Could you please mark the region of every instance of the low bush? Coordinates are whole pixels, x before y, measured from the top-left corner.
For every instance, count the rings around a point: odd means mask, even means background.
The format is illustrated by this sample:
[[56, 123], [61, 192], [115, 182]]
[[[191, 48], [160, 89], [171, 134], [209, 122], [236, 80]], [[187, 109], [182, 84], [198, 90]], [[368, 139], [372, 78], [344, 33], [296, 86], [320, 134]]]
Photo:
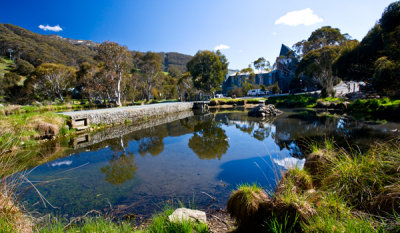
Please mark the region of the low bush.
[[285, 108], [306, 107], [312, 107], [316, 104], [317, 100], [317, 97], [309, 95], [287, 95], [289, 96], [270, 97], [266, 100], [266, 104], [273, 104], [277, 107]]

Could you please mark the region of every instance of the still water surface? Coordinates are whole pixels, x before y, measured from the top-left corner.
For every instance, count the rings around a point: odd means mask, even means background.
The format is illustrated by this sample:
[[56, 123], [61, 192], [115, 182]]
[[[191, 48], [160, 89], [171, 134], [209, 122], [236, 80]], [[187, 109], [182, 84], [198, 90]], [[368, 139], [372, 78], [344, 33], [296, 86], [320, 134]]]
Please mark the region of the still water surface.
[[[128, 126], [121, 126], [88, 136], [84, 142], [71, 143], [72, 151], [65, 157], [46, 163], [27, 172], [27, 176], [41, 193], [54, 207], [44, 204], [35, 190], [28, 185], [23, 188], [22, 197], [25, 206], [32, 211], [37, 211], [42, 214], [50, 213], [68, 217], [82, 215], [91, 210], [97, 210], [119, 214], [132, 213], [146, 217], [159, 210], [167, 203], [179, 201], [187, 205], [195, 205], [198, 209], [217, 208], [224, 208], [231, 192], [237, 185], [245, 183], [257, 183], [269, 191], [273, 191], [279, 179], [280, 171], [292, 166], [301, 166], [304, 162], [302, 151], [307, 141], [333, 136], [338, 144], [357, 144], [362, 149], [376, 139], [385, 139], [393, 137], [395, 129], [400, 129], [400, 124], [389, 122], [381, 124], [372, 124], [339, 117], [332, 117], [312, 111], [300, 110], [287, 110], [279, 117], [264, 121], [247, 117], [246, 111], [214, 112], [203, 115], [190, 114], [170, 118], [167, 123], [135, 131]], [[209, 195], [215, 197], [217, 201], [212, 201]]]

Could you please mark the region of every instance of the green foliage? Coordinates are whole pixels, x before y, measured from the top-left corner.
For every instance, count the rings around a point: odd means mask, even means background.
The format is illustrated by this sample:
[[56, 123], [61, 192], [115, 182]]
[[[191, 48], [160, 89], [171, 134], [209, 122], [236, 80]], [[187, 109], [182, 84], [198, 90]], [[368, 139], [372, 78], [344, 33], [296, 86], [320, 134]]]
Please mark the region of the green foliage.
[[274, 93], [276, 94], [280, 92], [279, 83], [277, 82], [273, 84], [269, 86], [268, 85], [268, 90], [269, 90]]
[[357, 150], [345, 151], [334, 146], [331, 140], [325, 140], [325, 144], [312, 145], [312, 151], [324, 154], [330, 154], [330, 156], [324, 156], [324, 160], [329, 160], [321, 169], [322, 173], [318, 177], [321, 181], [322, 186], [319, 189], [329, 192], [333, 192], [356, 209], [368, 212], [373, 212], [383, 214], [388, 214], [400, 211], [399, 207], [396, 204], [396, 200], [399, 196], [400, 187], [398, 182], [400, 179], [400, 174], [397, 170], [400, 165], [400, 148], [396, 141], [383, 144], [372, 145], [368, 151], [362, 154]]
[[332, 69], [332, 65], [335, 60], [339, 55], [340, 47], [336, 45], [331, 46], [325, 46], [321, 48], [313, 50], [304, 55], [303, 59], [300, 62], [295, 72], [299, 75], [306, 75], [313, 78], [313, 79], [317, 80], [320, 85], [324, 89], [329, 93], [332, 91], [334, 84], [338, 83], [338, 79], [333, 73]]
[[235, 99], [229, 98], [214, 98], [210, 100], [210, 106], [227, 105], [235, 105], [242, 106], [248, 104], [258, 104], [260, 100], [264, 101], [266, 99], [262, 98], [255, 98], [249, 99], [233, 98]]
[[17, 59], [16, 64], [16, 73], [20, 74], [21, 75], [26, 76], [34, 72], [35, 68], [33, 65], [26, 61], [22, 59]]
[[391, 31], [399, 25], [400, 19], [400, 1], [396, 1], [396, 2], [391, 3], [385, 10], [382, 15], [381, 19], [379, 20], [379, 24], [380, 24], [384, 32], [389, 32]]
[[[380, 57], [375, 63], [375, 71], [373, 79], [373, 84], [376, 90], [389, 96], [400, 96], [400, 62], [397, 63], [390, 60], [386, 57]], [[388, 85], [389, 82], [392, 85]]]
[[355, 43], [347, 48], [341, 54], [334, 64], [335, 73], [345, 80], [361, 80], [371, 82], [376, 90], [382, 95], [387, 96], [396, 96], [400, 95], [399, 91], [400, 85], [398, 78], [400, 70], [400, 45], [399, 41], [400, 31], [400, 2], [396, 1], [388, 6], [385, 10], [378, 24], [375, 25], [363, 39], [360, 44]]
[[195, 133], [189, 140], [188, 146], [193, 150], [200, 159], [217, 159], [215, 158], [221, 159], [222, 155], [226, 153], [229, 147], [229, 142], [228, 144], [227, 136], [225, 130], [219, 127], [216, 122], [212, 121], [206, 121], [195, 125], [194, 129]]
[[298, 52], [303, 54], [304, 55], [314, 50], [317, 50], [322, 48], [326, 46], [334, 46], [341, 45], [347, 41], [348, 39], [347, 40], [348, 35], [346, 34], [341, 34], [340, 30], [337, 28], [333, 28], [329, 26], [324, 26], [312, 32], [312, 33], [309, 38], [305, 41], [301, 41], [295, 44], [295, 48]]
[[309, 219], [308, 223], [303, 223], [302, 225], [303, 231], [308, 233], [315, 232], [315, 233], [320, 232], [347, 232], [351, 233], [368, 232], [385, 232], [375, 228], [373, 219], [369, 219], [357, 217], [347, 216], [340, 215], [340, 213], [328, 211], [319, 211], [318, 215], [316, 215]]
[[102, 217], [92, 217], [84, 219], [83, 221], [78, 222], [68, 225], [62, 220], [54, 218], [49, 220], [45, 226], [40, 227], [40, 226], [36, 227], [35, 232], [42, 233], [72, 233], [76, 232], [89, 233], [95, 232], [114, 233], [122, 233], [141, 232], [134, 230], [134, 226], [130, 223], [125, 221], [119, 222], [118, 223], [114, 222], [110, 219], [106, 219]]
[[204, 91], [214, 93], [218, 90], [223, 81], [228, 69], [228, 63], [225, 56], [218, 51], [217, 52], [207, 51], [198, 51], [194, 57], [187, 63], [187, 68], [190, 73], [192, 77], [193, 83], [195, 87]]
[[347, 111], [355, 115], [359, 114], [363, 114], [365, 116], [379, 117], [383, 117], [387, 119], [396, 119], [396, 117], [400, 116], [400, 100], [385, 98], [380, 99], [371, 99], [357, 100], [348, 105]]
[[254, 183], [252, 185], [248, 184], [241, 184], [237, 186], [236, 191], [243, 192], [245, 194], [246, 198], [250, 203], [253, 196], [252, 194], [255, 193], [259, 193], [263, 192], [263, 189], [258, 184]]
[[318, 98], [313, 96], [305, 95], [289, 95], [287, 96], [274, 97], [270, 97], [266, 100], [266, 104], [273, 104], [277, 107], [285, 107], [289, 108], [298, 107], [304, 107], [311, 106], [315, 104], [316, 104]]
[[13, 222], [9, 222], [11, 221], [5, 217], [1, 216], [0, 217], [0, 232], [7, 233], [12, 233], [16, 232], [16, 230], [14, 226], [14, 223]]
[[112, 79], [110, 80], [117, 80], [114, 83], [110, 81], [109, 83], [114, 84], [111, 90], [115, 93], [116, 103], [118, 106], [122, 106], [121, 99], [121, 84], [123, 76], [128, 73], [130, 69], [132, 61], [132, 55], [126, 46], [121, 46], [114, 42], [106, 41], [101, 44], [98, 49], [97, 59], [103, 63], [105, 70], [109, 73], [106, 75]]
[[273, 213], [272, 216], [272, 220], [271, 218], [268, 222], [267, 220], [267, 228], [266, 232], [277, 233], [290, 233], [295, 232], [295, 227], [298, 220], [298, 215], [296, 215], [294, 221], [290, 220], [289, 216], [286, 213], [282, 223]]
[[39, 94], [39, 93], [43, 96], [48, 96], [53, 100], [58, 97], [61, 102], [64, 102], [64, 97], [69, 87], [71, 87], [75, 80], [75, 70], [73, 67], [69, 67], [61, 64], [48, 63], [44, 63], [36, 68], [34, 76], [32, 79], [35, 84], [34, 90], [33, 90], [35, 94]]

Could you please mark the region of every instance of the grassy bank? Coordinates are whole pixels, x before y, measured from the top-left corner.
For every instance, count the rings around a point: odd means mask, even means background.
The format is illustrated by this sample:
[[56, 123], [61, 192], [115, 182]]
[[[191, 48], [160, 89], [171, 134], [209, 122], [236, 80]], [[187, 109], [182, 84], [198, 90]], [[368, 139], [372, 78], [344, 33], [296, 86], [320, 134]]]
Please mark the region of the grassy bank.
[[400, 100], [387, 98], [377, 99], [366, 99], [351, 101], [345, 99], [328, 97], [329, 98], [319, 98], [314, 95], [289, 95], [285, 96], [281, 96], [264, 98], [244, 99], [239, 98], [231, 99], [227, 98], [213, 99], [209, 102], [211, 107], [227, 107], [244, 106], [247, 104], [257, 104], [261, 101], [265, 101], [265, 104], [272, 104], [279, 108], [313, 108], [336, 109], [359, 118], [363, 118], [370, 119], [368, 118], [389, 119], [396, 120], [400, 118]]
[[[228, 210], [237, 221], [239, 228], [246, 232], [246, 229], [261, 230], [265, 232], [400, 232], [400, 148], [397, 141], [385, 144], [378, 144], [371, 146], [370, 150], [362, 154], [357, 150], [346, 151], [336, 147], [333, 142], [328, 140], [322, 143], [310, 145], [310, 150], [306, 158], [304, 170], [292, 169], [286, 172], [273, 195], [268, 197], [264, 190], [258, 187], [239, 187], [232, 195], [228, 203]], [[247, 208], [237, 208], [243, 205]]]
[[58, 136], [62, 136], [72, 132], [67, 125], [68, 118], [64, 116], [51, 112], [40, 113], [36, 112], [29, 113], [13, 114], [8, 116], [0, 115], [0, 132], [2, 132], [2, 135], [0, 135], [0, 144], [8, 137], [13, 137], [17, 138], [20, 143], [11, 149], [15, 149], [19, 147], [28, 147], [35, 146], [40, 140], [51, 139]]
[[225, 105], [230, 106], [244, 106], [247, 104], [257, 104], [261, 101], [265, 101], [265, 98], [256, 98], [248, 99], [234, 98], [236, 99], [228, 98], [214, 98], [210, 100], [210, 102], [209, 106], [214, 107], [220, 107]]

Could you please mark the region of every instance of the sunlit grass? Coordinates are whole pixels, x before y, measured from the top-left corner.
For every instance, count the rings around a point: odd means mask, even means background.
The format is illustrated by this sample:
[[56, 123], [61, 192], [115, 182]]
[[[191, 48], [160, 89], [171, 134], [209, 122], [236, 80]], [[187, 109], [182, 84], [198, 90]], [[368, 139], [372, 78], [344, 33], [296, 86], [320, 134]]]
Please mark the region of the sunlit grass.
[[142, 232], [157, 233], [172, 233], [176, 232], [189, 233], [205, 233], [209, 232], [207, 225], [199, 222], [187, 221], [183, 220], [179, 222], [170, 222], [168, 216], [172, 214], [175, 209], [167, 206], [164, 211], [160, 213], [153, 216], [150, 225]]

